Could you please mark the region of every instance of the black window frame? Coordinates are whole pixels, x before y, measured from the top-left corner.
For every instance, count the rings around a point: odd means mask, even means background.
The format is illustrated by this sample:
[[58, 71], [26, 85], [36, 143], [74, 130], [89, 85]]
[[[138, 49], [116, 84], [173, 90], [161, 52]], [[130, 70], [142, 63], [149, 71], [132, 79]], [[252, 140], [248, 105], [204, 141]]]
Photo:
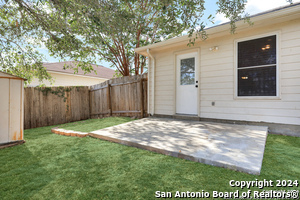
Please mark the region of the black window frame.
[[[244, 99], [242, 98], [251, 99], [260, 99], [264, 98], [271, 99], [275, 98], [275, 99], [279, 98], [279, 75], [278, 71], [279, 55], [278, 50], [279, 52], [279, 47], [278, 43], [279, 39], [278, 40], [279, 35], [278, 33], [274, 33], [272, 34], [264, 35], [248, 38], [237, 40], [236, 41], [235, 45], [236, 49], [235, 53], [236, 59], [236, 66], [235, 64], [236, 72], [236, 76], [235, 83], [236, 81], [235, 88], [236, 88], [235, 97], [237, 98]], [[266, 69], [269, 68], [275, 67], [275, 94], [273, 95], [267, 94], [269, 95], [240, 95], [239, 92], [240, 92], [239, 87], [240, 86], [239, 81], [240, 77], [239, 76], [239, 72], [242, 70], [258, 69], [261, 70], [264, 68]], [[276, 55], [275, 63], [261, 65], [247, 66], [240, 66], [239, 68], [239, 44], [244, 42], [248, 42], [262, 39], [265, 38], [272, 37], [275, 36], [275, 57]]]

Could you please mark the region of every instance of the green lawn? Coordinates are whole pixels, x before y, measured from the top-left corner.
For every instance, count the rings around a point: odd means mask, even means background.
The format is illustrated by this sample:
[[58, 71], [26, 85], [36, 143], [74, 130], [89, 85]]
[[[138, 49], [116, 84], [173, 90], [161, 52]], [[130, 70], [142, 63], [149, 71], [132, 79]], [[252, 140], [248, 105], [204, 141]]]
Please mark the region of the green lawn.
[[95, 119], [91, 119], [65, 124], [60, 125], [57, 127], [65, 129], [78, 131], [85, 132], [89, 132], [104, 128], [120, 124], [132, 121], [134, 119], [132, 119], [128, 117], [108, 117], [110, 118]]
[[[185, 160], [105, 141], [88, 137], [82, 138], [62, 136], [51, 133], [52, 126], [25, 130], [25, 144], [0, 150], [0, 199], [121, 199], [155, 199], [155, 191], [166, 191], [173, 192], [173, 198], [176, 191], [210, 192], [212, 197], [212, 191], [235, 192], [238, 188], [229, 186], [229, 180], [235, 180], [243, 181], [250, 180], [296, 180], [300, 181], [300, 138], [276, 135], [268, 135], [261, 175], [256, 176]], [[83, 131], [89, 131], [130, 121], [130, 118], [112, 118], [99, 120], [89, 120], [63, 125], [59, 127]], [[299, 189], [299, 187], [287, 188], [280, 188], [272, 187], [265, 190], [286, 189]], [[259, 190], [256, 186], [250, 190]], [[248, 189], [238, 189], [242, 192]]]

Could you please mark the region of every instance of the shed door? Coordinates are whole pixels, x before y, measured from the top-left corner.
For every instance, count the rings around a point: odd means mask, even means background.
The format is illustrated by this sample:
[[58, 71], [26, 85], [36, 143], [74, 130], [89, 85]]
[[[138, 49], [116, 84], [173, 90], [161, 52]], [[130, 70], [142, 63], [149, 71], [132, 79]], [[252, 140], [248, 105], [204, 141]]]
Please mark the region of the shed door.
[[9, 86], [9, 79], [0, 78], [0, 93], [1, 91], [0, 100], [0, 144], [9, 142]]
[[197, 115], [198, 113], [198, 108], [197, 104], [198, 100], [198, 96], [197, 63], [197, 53], [195, 52], [196, 53], [191, 53], [177, 56], [177, 64], [176, 69], [177, 73], [176, 84], [176, 113], [179, 114], [184, 114]]

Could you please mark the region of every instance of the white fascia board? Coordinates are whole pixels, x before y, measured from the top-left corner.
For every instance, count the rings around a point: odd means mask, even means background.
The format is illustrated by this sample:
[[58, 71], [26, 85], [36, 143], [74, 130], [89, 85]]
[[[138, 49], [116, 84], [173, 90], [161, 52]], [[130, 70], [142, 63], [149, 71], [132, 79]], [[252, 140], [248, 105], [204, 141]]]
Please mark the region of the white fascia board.
[[[300, 15], [300, 3], [284, 8], [279, 8], [261, 13], [251, 16], [250, 17], [251, 22], [253, 22], [255, 27], [256, 24], [263, 23], [268, 23], [268, 25], [282, 22], [287, 20], [298, 19]], [[137, 48], [135, 50], [136, 53], [143, 55], [148, 57], [147, 49], [155, 50], [160, 48], [163, 47], [169, 46], [170, 47], [179, 43], [186, 42], [188, 42], [189, 38], [188, 35], [185, 35], [157, 43]], [[218, 33], [224, 35], [229, 33], [230, 31], [230, 23], [228, 22], [223, 24], [222, 24], [212, 27], [205, 29], [206, 33], [208, 34], [210, 39], [211, 38], [215, 36], [213, 35]], [[238, 31], [245, 28], [249, 27], [249, 24], [241, 20], [241, 21], [236, 22], [237, 30]]]

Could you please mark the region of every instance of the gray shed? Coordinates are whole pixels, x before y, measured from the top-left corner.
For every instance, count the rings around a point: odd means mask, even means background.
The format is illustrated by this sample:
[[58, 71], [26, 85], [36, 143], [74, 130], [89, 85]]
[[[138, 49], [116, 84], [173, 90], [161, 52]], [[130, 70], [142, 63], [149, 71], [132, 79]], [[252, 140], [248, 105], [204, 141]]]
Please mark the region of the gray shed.
[[0, 72], [0, 131], [0, 145], [7, 143], [19, 141], [23, 141], [23, 133], [24, 125], [23, 127], [24, 113], [24, 104], [23, 106], [24, 100], [24, 83], [25, 79], [15, 76], [2, 72]]

